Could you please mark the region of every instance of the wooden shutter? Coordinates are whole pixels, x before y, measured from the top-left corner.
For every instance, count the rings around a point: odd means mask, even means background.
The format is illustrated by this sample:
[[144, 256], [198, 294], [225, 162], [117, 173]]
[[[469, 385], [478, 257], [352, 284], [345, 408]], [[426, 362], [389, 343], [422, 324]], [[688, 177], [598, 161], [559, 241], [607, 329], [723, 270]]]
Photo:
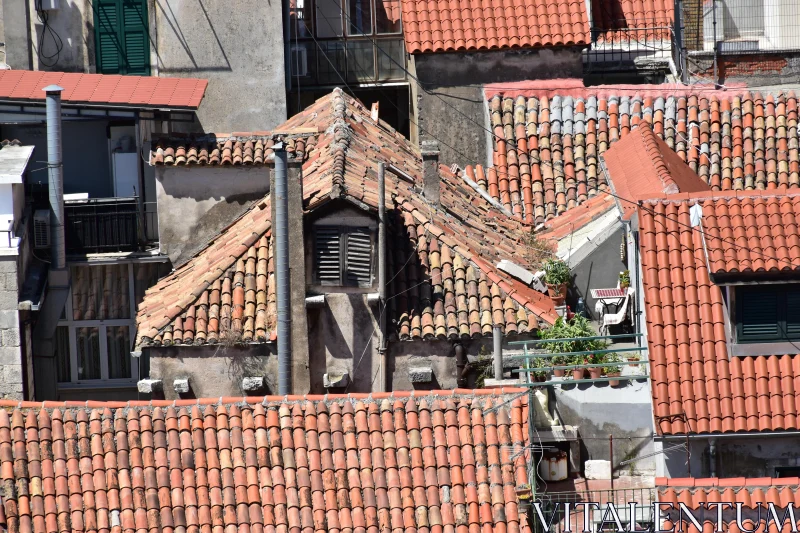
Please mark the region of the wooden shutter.
[[120, 39], [122, 20], [120, 5], [118, 0], [95, 0], [95, 38], [97, 69], [97, 73], [108, 74], [121, 73], [122, 43]]
[[95, 22], [95, 37], [97, 72], [105, 74], [123, 74], [150, 75], [149, 54], [149, 36], [146, 0], [94, 0]]
[[150, 75], [149, 54], [148, 21], [146, 5], [146, 0], [122, 0], [122, 12], [123, 22], [122, 35], [124, 43], [125, 57], [125, 74]]
[[346, 265], [346, 277], [348, 285], [356, 285], [360, 287], [370, 287], [372, 284], [372, 256], [371, 233], [367, 230], [354, 230], [347, 234]]
[[780, 296], [777, 291], [771, 290], [749, 291], [741, 291], [739, 298], [739, 341], [751, 342], [756, 341], [769, 341], [779, 339], [782, 335], [779, 326], [779, 304]]
[[315, 265], [317, 281], [322, 285], [341, 285], [341, 254], [340, 249], [341, 235], [338, 227], [325, 227], [321, 226], [316, 228], [314, 233], [315, 237]]
[[785, 334], [788, 339], [800, 339], [800, 290], [794, 288], [786, 290], [786, 308], [785, 325], [786, 329]]

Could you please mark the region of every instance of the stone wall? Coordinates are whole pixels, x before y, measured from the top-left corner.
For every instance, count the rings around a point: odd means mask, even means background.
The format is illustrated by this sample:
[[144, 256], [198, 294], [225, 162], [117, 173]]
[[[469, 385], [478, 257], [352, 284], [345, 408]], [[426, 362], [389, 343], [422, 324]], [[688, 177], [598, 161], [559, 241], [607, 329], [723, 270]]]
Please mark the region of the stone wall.
[[17, 262], [18, 256], [14, 255], [0, 256], [0, 398], [24, 399], [25, 386], [24, 381], [28, 370], [23, 368], [25, 361], [22, 350], [22, 341], [20, 331], [20, 315], [18, 309], [18, 289], [20, 285], [17, 270]]

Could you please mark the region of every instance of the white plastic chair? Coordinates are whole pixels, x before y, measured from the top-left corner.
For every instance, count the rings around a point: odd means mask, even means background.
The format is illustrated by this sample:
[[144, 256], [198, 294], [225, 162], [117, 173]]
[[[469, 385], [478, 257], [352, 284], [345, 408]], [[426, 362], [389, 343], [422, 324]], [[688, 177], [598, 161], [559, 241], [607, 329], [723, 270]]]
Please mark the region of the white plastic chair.
[[618, 325], [625, 321], [633, 292], [633, 288], [629, 287], [627, 290], [626, 295], [622, 303], [619, 307], [617, 313], [607, 313], [602, 316], [603, 324], [600, 332], [604, 335], [608, 335], [609, 327], [614, 325]]

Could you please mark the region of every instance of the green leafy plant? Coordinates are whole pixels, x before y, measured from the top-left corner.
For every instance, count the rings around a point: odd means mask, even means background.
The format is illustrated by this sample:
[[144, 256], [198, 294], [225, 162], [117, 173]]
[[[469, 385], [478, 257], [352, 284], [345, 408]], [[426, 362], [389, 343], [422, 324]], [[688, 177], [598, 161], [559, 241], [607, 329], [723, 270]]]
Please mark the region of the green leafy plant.
[[[588, 319], [583, 316], [577, 315], [571, 320], [566, 320], [562, 317], [558, 318], [552, 327], [545, 329], [539, 330], [538, 334], [540, 339], [546, 340], [571, 339], [575, 340], [560, 342], [544, 342], [540, 344], [541, 349], [552, 354], [576, 352], [586, 352], [605, 349], [608, 343], [597, 339], [591, 340], [585, 338], [597, 335]], [[552, 366], [563, 366], [587, 364], [599, 364], [606, 361], [607, 354], [586, 354], [588, 355], [554, 356], [551, 361]]]
[[554, 243], [548, 240], [539, 238], [536, 234], [532, 228], [523, 240], [523, 257], [531, 270], [536, 270], [540, 269], [547, 259], [552, 257], [555, 251]]
[[571, 276], [569, 268], [566, 262], [556, 258], [550, 258], [544, 262], [543, 268], [545, 272], [545, 283], [557, 286], [570, 281]]
[[629, 270], [625, 270], [625, 271], [620, 272], [619, 279], [620, 287], [629, 287], [631, 282], [630, 276], [630, 272]]

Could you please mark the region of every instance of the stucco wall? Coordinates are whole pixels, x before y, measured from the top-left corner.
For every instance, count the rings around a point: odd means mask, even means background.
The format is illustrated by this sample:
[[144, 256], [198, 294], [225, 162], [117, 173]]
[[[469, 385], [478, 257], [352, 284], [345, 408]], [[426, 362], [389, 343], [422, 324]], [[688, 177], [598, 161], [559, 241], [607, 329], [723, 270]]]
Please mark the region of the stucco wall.
[[248, 208], [255, 201], [264, 197], [269, 190], [269, 169], [265, 167], [156, 167], [156, 184], [161, 252], [167, 254], [176, 266], [208, 243], [210, 239]]
[[[29, 6], [28, 18], [31, 40], [25, 44], [31, 48], [32, 70], [47, 70], [69, 72], [95, 72], [96, 68], [94, 38], [94, 16], [91, 0], [60, 0], [59, 9], [46, 11], [49, 31], [44, 31], [44, 25], [37, 16], [35, 8], [38, 0], [24, 0]], [[57, 53], [56, 42], [49, 30], [51, 30], [59, 37], [62, 45], [61, 50]], [[18, 41], [7, 45], [17, 48], [23, 43]], [[14, 53], [22, 52], [15, 49]], [[22, 5], [23, 0], [17, 0]]]
[[161, 76], [206, 78], [210, 80], [203, 102], [197, 114], [202, 131], [221, 132], [270, 130], [286, 120], [286, 98], [282, 14], [281, 2], [273, 0], [235, 0], [222, 2], [209, 0], [160, 0], [155, 2], [154, 13], [157, 49], [153, 62]]
[[627, 269], [627, 264], [621, 260], [621, 247], [625, 230], [621, 227], [598, 245], [590, 254], [572, 269], [573, 279], [569, 294], [568, 303], [574, 311], [579, 297], [583, 297], [588, 315], [596, 320], [594, 309], [595, 301], [591, 294], [590, 289], [616, 287], [619, 279], [619, 273]]
[[468, 53], [427, 54], [413, 56], [416, 75], [426, 90], [422, 90], [415, 82], [411, 85], [417, 113], [418, 137], [420, 141], [437, 138], [440, 142], [441, 161], [450, 164], [455, 162], [462, 165], [479, 163], [487, 165], [487, 148], [491, 147], [489, 133], [488, 114], [482, 88], [483, 84], [539, 79], [581, 77], [582, 71], [580, 49], [565, 48], [528, 51], [511, 51]]
[[28, 371], [22, 367], [27, 363], [23, 355], [20, 322], [20, 314], [18, 310], [18, 255], [13, 255], [0, 256], [0, 398], [24, 399], [24, 376]]
[[144, 350], [143, 356], [149, 356], [150, 378], [163, 380], [165, 399], [176, 399], [180, 397], [174, 390], [173, 385], [175, 379], [189, 379], [191, 390], [184, 398], [197, 398], [247, 395], [241, 390], [242, 378], [264, 376], [268, 386], [258, 393], [277, 394], [278, 388], [277, 346], [264, 344], [241, 347], [223, 345], [166, 347]]
[[555, 398], [555, 409], [563, 424], [578, 426], [582, 442], [582, 460], [593, 459], [608, 460], [610, 451], [609, 446], [609, 435], [613, 435], [614, 465], [617, 473], [646, 474], [653, 475], [656, 470], [656, 459], [651, 457], [640, 460], [633, 464], [620, 467], [619, 462], [653, 453], [653, 424], [650, 389], [648, 380], [630, 381], [625, 387], [611, 387], [606, 384], [590, 385], [574, 385], [567, 387], [553, 387]]

